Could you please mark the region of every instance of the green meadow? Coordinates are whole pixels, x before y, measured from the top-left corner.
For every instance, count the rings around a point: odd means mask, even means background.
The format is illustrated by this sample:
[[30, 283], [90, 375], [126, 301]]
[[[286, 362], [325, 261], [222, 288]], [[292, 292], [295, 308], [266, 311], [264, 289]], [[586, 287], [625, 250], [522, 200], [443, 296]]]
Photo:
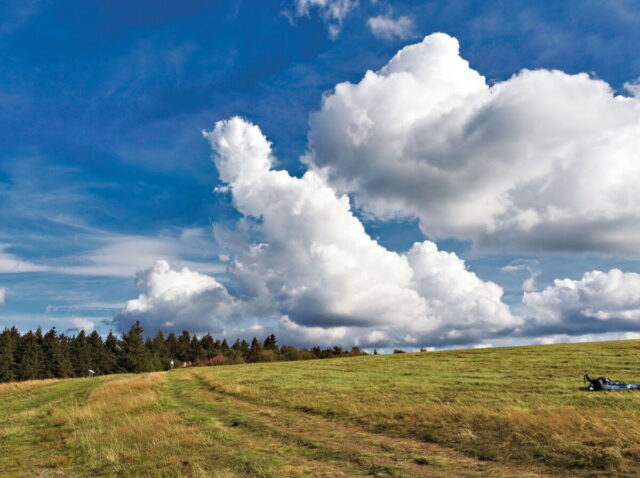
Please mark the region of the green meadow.
[[640, 477], [640, 391], [586, 392], [582, 374], [606, 375], [622, 381], [640, 382], [638, 359], [640, 341], [606, 342], [434, 352], [196, 368], [136, 375], [115, 375], [84, 379], [49, 380], [0, 384], [0, 477], [58, 477], [109, 476], [128, 477], [309, 477], [412, 477]]

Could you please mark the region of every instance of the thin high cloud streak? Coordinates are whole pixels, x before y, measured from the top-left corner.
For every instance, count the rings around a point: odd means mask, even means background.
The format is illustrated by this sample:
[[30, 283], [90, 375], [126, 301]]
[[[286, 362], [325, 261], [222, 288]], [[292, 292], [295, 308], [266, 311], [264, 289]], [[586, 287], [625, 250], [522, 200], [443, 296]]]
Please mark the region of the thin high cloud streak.
[[323, 100], [321, 109], [310, 117], [309, 151], [304, 160], [340, 192], [354, 193], [357, 205], [375, 217], [418, 216], [421, 228], [428, 237], [453, 237], [471, 239], [476, 247], [516, 251], [549, 251], [639, 254], [640, 190], [637, 186], [640, 176], [640, 102], [637, 97], [616, 96], [607, 83], [584, 74], [571, 75], [555, 70], [524, 70], [509, 79], [491, 86], [460, 56], [457, 39], [438, 33], [427, 36], [422, 42], [402, 48], [379, 72], [368, 71], [359, 83], [340, 83]]
[[95, 276], [130, 277], [140, 270], [145, 268], [160, 258], [184, 265], [202, 272], [217, 273], [225, 272], [224, 264], [190, 260], [186, 259], [189, 255], [202, 255], [206, 246], [211, 245], [201, 229], [187, 229], [165, 232], [156, 237], [115, 234], [92, 229], [86, 233], [88, 239], [97, 245], [85, 253], [64, 256], [45, 264], [26, 260], [9, 251], [12, 245], [0, 243], [0, 274], [13, 274], [47, 272], [63, 274]]
[[[123, 312], [116, 317], [116, 323], [127, 324], [141, 317], [149, 324], [154, 319], [156, 327], [168, 327], [167, 312], [178, 319], [171, 325], [176, 329], [202, 315], [202, 310], [210, 310], [208, 327], [222, 329], [234, 323], [233, 317], [277, 319], [280, 333], [299, 343], [339, 343], [372, 346], [385, 344], [468, 343], [482, 337], [511, 330], [523, 322], [501, 302], [503, 290], [494, 283], [483, 281], [466, 269], [463, 261], [454, 254], [441, 251], [430, 241], [416, 243], [405, 255], [386, 250], [367, 235], [361, 222], [353, 215], [347, 196], [338, 196], [316, 172], [308, 171], [299, 179], [282, 170], [274, 170], [270, 144], [256, 126], [237, 117], [217, 124], [214, 130], [205, 134], [213, 146], [215, 164], [232, 197], [234, 205], [244, 217], [236, 229], [220, 235], [234, 261], [228, 272], [235, 285], [234, 298], [213, 278], [195, 277], [190, 270], [175, 271], [160, 263], [141, 275], [150, 279], [138, 282], [144, 293], [137, 300], [129, 301]], [[149, 285], [161, 275], [173, 294], [168, 296], [159, 288]], [[203, 288], [192, 285], [200, 280]]]

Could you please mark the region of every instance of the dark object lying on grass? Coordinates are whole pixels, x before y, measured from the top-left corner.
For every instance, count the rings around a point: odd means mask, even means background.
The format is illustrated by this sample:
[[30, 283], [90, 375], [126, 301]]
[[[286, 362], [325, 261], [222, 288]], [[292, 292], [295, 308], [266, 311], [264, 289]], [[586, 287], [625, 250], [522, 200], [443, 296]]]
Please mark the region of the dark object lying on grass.
[[584, 377], [585, 381], [590, 382], [589, 391], [610, 390], [627, 390], [640, 389], [640, 384], [631, 384], [619, 382], [613, 380], [607, 377], [599, 377], [595, 379], [590, 378], [587, 373]]

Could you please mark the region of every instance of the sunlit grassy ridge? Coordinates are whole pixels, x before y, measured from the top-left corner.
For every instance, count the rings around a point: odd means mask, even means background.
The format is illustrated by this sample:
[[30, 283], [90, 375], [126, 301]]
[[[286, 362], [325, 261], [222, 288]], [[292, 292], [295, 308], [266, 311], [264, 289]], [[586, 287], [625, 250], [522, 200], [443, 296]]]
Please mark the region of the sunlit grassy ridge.
[[610, 342], [373, 356], [317, 361], [259, 364], [187, 369], [138, 375], [119, 375], [89, 379], [55, 380], [0, 385], [0, 476], [377, 476], [483, 477], [514, 476], [640, 476], [640, 391], [589, 393], [580, 379], [584, 372], [640, 383], [638, 363], [639, 341]]

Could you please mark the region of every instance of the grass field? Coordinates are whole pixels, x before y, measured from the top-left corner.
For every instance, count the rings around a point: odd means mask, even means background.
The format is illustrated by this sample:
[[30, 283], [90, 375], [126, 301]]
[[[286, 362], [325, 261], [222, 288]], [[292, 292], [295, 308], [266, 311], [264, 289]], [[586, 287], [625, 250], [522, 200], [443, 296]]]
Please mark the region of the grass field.
[[640, 383], [639, 341], [608, 342], [356, 357], [343, 359], [198, 368], [146, 374], [0, 384], [0, 477], [111, 476], [133, 477], [178, 476], [208, 477], [369, 476], [481, 477], [640, 476], [640, 391], [586, 393], [581, 378], [584, 372]]

